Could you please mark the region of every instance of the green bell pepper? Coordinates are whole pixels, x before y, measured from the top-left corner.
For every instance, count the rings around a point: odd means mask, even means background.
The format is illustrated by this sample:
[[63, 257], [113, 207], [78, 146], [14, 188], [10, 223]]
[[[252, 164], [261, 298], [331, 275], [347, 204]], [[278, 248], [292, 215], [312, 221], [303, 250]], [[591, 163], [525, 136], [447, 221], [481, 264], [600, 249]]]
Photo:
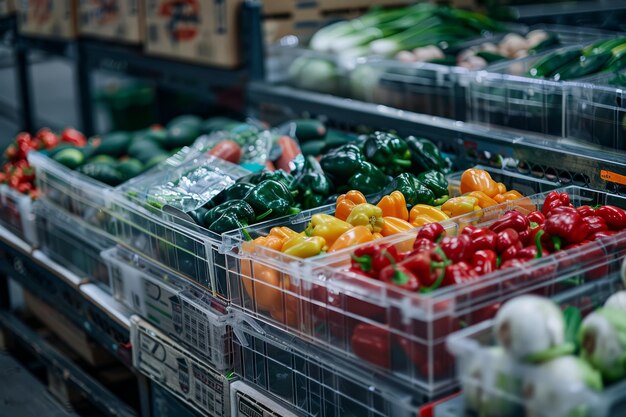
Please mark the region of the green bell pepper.
[[254, 188], [253, 184], [242, 182], [236, 182], [223, 190], [215, 196], [204, 205], [205, 208], [210, 209], [219, 205], [227, 201], [234, 200], [240, 200], [244, 198], [250, 190]]
[[349, 178], [347, 183], [350, 189], [358, 190], [367, 195], [374, 194], [378, 192], [387, 185], [388, 181], [386, 176], [379, 168], [372, 164], [364, 161], [356, 173]]
[[213, 224], [226, 213], [232, 214], [238, 218], [240, 222], [247, 224], [253, 223], [256, 219], [255, 212], [249, 203], [243, 200], [230, 200], [232, 201], [227, 201], [211, 209], [204, 215], [203, 223], [209, 230], [216, 231], [211, 229]]
[[288, 188], [281, 182], [269, 179], [261, 182], [245, 196], [244, 200], [253, 208], [257, 216], [255, 220], [269, 219], [298, 213], [300, 210], [295, 205], [293, 196]]
[[314, 157], [310, 156], [305, 159], [303, 170], [297, 175], [293, 184], [295, 189], [298, 191], [297, 198], [299, 204], [302, 209], [309, 209], [318, 207], [322, 205], [330, 193], [331, 189], [331, 184], [322, 169], [318, 161]]
[[394, 191], [399, 191], [403, 194], [408, 205], [413, 206], [417, 204], [421, 204], [434, 205], [435, 199], [435, 195], [430, 189], [420, 182], [416, 176], [410, 173], [403, 173], [394, 178], [393, 180], [379, 195], [378, 201], [384, 196], [389, 194]]
[[263, 171], [247, 175], [238, 179], [236, 183], [247, 183], [257, 185], [264, 181], [268, 180], [272, 180], [277, 181], [289, 188], [294, 179], [292, 175], [280, 169], [272, 172], [268, 171]]
[[188, 213], [190, 217], [192, 217], [196, 224], [201, 225], [205, 224], [204, 223], [204, 217], [209, 210], [204, 207], [200, 207]]
[[362, 153], [358, 146], [352, 144], [348, 144], [332, 150], [321, 157], [320, 164], [325, 173], [330, 176], [333, 181], [337, 184], [345, 184], [348, 179], [352, 177], [356, 171], [359, 171], [365, 161]]
[[435, 199], [439, 199], [440, 198], [448, 195], [448, 183], [445, 177], [441, 172], [435, 170], [431, 170], [422, 173], [417, 176], [417, 179], [434, 193]]
[[374, 164], [379, 167], [387, 174], [392, 175], [396, 175], [405, 171], [411, 167], [411, 153], [406, 142], [401, 138], [396, 135], [391, 133], [378, 131], [368, 136], [363, 146], [364, 154], [367, 159]]
[[224, 212], [217, 219], [207, 226], [208, 230], [218, 234], [222, 234], [234, 230], [239, 229], [243, 229], [243, 234], [248, 240], [252, 240], [246, 230], [244, 229], [248, 224], [244, 222], [234, 213], [230, 212]]
[[433, 170], [444, 172], [449, 169], [448, 164], [441, 154], [436, 145], [432, 142], [426, 139], [410, 136], [405, 139], [411, 152], [412, 168], [412, 172], [419, 173], [426, 171]]

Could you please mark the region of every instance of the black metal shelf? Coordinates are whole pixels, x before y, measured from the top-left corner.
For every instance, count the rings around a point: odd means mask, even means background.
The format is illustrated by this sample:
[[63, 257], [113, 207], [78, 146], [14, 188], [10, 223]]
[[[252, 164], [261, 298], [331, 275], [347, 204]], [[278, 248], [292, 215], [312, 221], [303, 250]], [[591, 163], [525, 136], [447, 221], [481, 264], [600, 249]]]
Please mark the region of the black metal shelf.
[[427, 137], [439, 143], [456, 154], [458, 161], [467, 166], [479, 163], [489, 163], [489, 156], [497, 155], [519, 161], [521, 166], [541, 166], [544, 172], [553, 172], [564, 185], [577, 184], [615, 192], [623, 191], [618, 184], [606, 182], [602, 177], [601, 170], [626, 175], [626, 154], [593, 147], [563, 139], [496, 129], [397, 109], [385, 106], [296, 89], [291, 87], [259, 82], [250, 83], [248, 98], [253, 107], [261, 109], [276, 106], [286, 109], [291, 117], [306, 115], [321, 116], [343, 128], [364, 125], [373, 128], [390, 129], [406, 135], [411, 134]]

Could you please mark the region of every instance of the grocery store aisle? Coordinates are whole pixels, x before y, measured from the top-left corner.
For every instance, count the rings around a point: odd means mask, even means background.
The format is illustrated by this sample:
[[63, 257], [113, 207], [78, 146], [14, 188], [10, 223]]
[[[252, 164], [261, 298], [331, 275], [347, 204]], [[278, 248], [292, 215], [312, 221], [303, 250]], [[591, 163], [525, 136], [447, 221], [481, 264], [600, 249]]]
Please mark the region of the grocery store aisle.
[[47, 391], [46, 387], [33, 376], [21, 365], [7, 353], [0, 351], [0, 375], [2, 375], [4, 381], [10, 381], [10, 383], [3, 383], [0, 392], [0, 416], [39, 417], [43, 416], [50, 417], [79, 417], [75, 413], [68, 411]]

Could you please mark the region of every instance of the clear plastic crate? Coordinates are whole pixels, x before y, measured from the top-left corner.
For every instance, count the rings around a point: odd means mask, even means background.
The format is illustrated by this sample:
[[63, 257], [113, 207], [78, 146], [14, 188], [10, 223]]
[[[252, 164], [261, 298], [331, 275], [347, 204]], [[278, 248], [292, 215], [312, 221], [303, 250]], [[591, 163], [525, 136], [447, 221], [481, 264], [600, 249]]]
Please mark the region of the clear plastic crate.
[[224, 304], [180, 276], [122, 247], [115, 247], [103, 251], [101, 255], [109, 267], [109, 277], [115, 299], [183, 345], [196, 355], [209, 361], [213, 367], [221, 371], [232, 367], [232, 333], [229, 321], [230, 317]]
[[231, 417], [252, 417], [256, 416], [281, 417], [303, 417], [306, 415], [301, 413], [296, 413], [267, 394], [258, 390], [251, 386], [241, 381], [236, 381], [231, 384]]
[[[496, 371], [489, 371], [501, 362], [494, 351], [488, 348], [496, 345], [493, 334], [494, 320], [489, 320], [453, 334], [447, 339], [450, 352], [456, 357], [458, 376], [466, 393], [464, 397], [467, 408], [472, 408], [471, 402], [466, 401], [470, 392], [480, 392], [482, 397], [487, 396], [500, 407], [506, 407], [506, 415], [511, 417], [529, 415], [540, 417], [562, 417], [574, 415], [582, 417], [611, 417], [626, 416], [626, 380], [607, 386], [601, 393], [578, 387], [562, 391], [563, 397], [559, 398], [560, 405], [565, 406], [574, 413], [568, 414], [561, 410], [528, 409], [527, 395], [504, 390], [489, 382], [487, 375], [497, 375]], [[568, 306], [579, 308], [584, 315], [603, 305], [607, 298], [622, 288], [619, 270], [621, 259], [616, 259], [610, 262], [612, 272], [604, 279], [584, 285], [563, 294], [554, 300], [563, 307]], [[510, 381], [521, 381], [537, 372], [536, 367], [510, 361], [506, 366], [506, 375]], [[483, 371], [484, 381], [475, 371], [478, 364]], [[461, 406], [461, 415], [465, 415]]]
[[100, 252], [114, 246], [115, 242], [106, 234], [99, 230], [43, 201], [37, 201], [34, 205], [34, 212], [36, 216], [36, 226], [39, 249], [51, 259], [80, 277], [98, 284], [107, 291], [111, 291], [107, 266], [100, 256]]
[[399, 383], [395, 379], [345, 361], [328, 351], [320, 349], [289, 333], [266, 326], [255, 328], [244, 325], [235, 325], [235, 332], [238, 336], [234, 340], [235, 362], [235, 373], [245, 382], [281, 400], [305, 415], [324, 417], [388, 417], [414, 417], [418, 412], [420, 406], [432, 400], [430, 395]]
[[152, 382], [150, 385], [151, 400], [150, 407], [150, 417], [200, 417], [201, 415], [194, 410], [188, 407], [167, 391], [167, 390], [156, 383]]
[[[566, 137], [581, 140], [613, 149], [622, 151], [626, 149], [626, 87], [609, 86], [608, 83], [616, 74], [604, 74], [593, 78], [589, 83], [569, 83], [567, 91], [566, 126]], [[621, 73], [626, 76], [626, 71]]]
[[[535, 293], [554, 296], [584, 281], [592, 280], [626, 248], [626, 232], [571, 250], [536, 260], [519, 267], [496, 271], [478, 281], [459, 286], [441, 288], [428, 295], [414, 293], [346, 271], [353, 248], [306, 259], [295, 258], [267, 248], [247, 244], [235, 231], [228, 238], [241, 241], [227, 257], [231, 283], [240, 282], [238, 291], [244, 298], [233, 301], [234, 305], [248, 314], [272, 325], [295, 332], [302, 337], [316, 342], [360, 364], [365, 362], [352, 352], [352, 338], [357, 325], [371, 325], [383, 334], [381, 343], [389, 354], [376, 357], [379, 368], [412, 385], [437, 393], [455, 385], [453, 363], [444, 346], [446, 336], [461, 327], [491, 318], [501, 302], [523, 293]], [[466, 225], [488, 226], [510, 209], [524, 212], [541, 207], [546, 194], [538, 195], [496, 206], [441, 223], [450, 235], [455, 235]], [[609, 204], [626, 207], [626, 198], [578, 187], [568, 187], [560, 190], [569, 193], [573, 205]], [[410, 250], [415, 239], [415, 231], [383, 238], [378, 243], [391, 243], [401, 250]], [[248, 231], [253, 237], [267, 234], [270, 229], [249, 227]], [[308, 220], [291, 225], [296, 231], [304, 229]]]
[[230, 373], [225, 375], [214, 369], [148, 323], [137, 316], [131, 316], [131, 340], [133, 348], [133, 367], [141, 373], [162, 386], [170, 393], [201, 414], [213, 417], [226, 417], [230, 415], [230, 383], [236, 379]]
[[32, 208], [33, 202], [32, 198], [28, 195], [23, 194], [3, 184], [0, 187], [0, 224], [17, 236], [21, 238], [31, 245], [36, 245], [36, 240], [35, 217]]
[[[525, 76], [533, 65], [541, 58], [554, 51], [554, 50], [517, 60], [495, 64], [484, 71], [466, 73], [462, 82], [466, 86], [467, 96], [467, 121], [541, 133], [560, 137], [565, 135], [566, 109], [568, 82], [534, 78]], [[588, 33], [588, 37], [578, 40], [585, 43], [566, 46], [561, 50], [581, 49], [590, 43], [604, 38], [609, 39], [618, 35], [593, 29], [577, 28], [581, 34]], [[593, 79], [594, 75], [590, 75], [579, 80]]]

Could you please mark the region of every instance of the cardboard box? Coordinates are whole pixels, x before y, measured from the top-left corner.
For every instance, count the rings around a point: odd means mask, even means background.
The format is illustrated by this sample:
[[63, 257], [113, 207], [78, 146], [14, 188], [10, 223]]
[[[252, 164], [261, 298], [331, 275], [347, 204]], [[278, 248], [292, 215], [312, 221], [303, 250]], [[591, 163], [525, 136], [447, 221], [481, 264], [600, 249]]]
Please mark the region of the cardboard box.
[[77, 0], [21, 0], [17, 2], [18, 18], [18, 28], [20, 33], [29, 35], [67, 39], [72, 39], [76, 37], [77, 33]]
[[80, 0], [79, 7], [79, 31], [81, 35], [86, 35], [95, 36], [118, 41], [133, 43], [139, 43], [143, 41], [144, 32], [143, 3], [141, 0]]
[[15, 12], [15, 9], [14, 0], [0, 0], [0, 17], [3, 17], [8, 16]]
[[239, 23], [241, 0], [146, 0], [146, 53], [182, 59], [208, 65], [232, 68], [238, 66], [241, 62], [240, 50]]

